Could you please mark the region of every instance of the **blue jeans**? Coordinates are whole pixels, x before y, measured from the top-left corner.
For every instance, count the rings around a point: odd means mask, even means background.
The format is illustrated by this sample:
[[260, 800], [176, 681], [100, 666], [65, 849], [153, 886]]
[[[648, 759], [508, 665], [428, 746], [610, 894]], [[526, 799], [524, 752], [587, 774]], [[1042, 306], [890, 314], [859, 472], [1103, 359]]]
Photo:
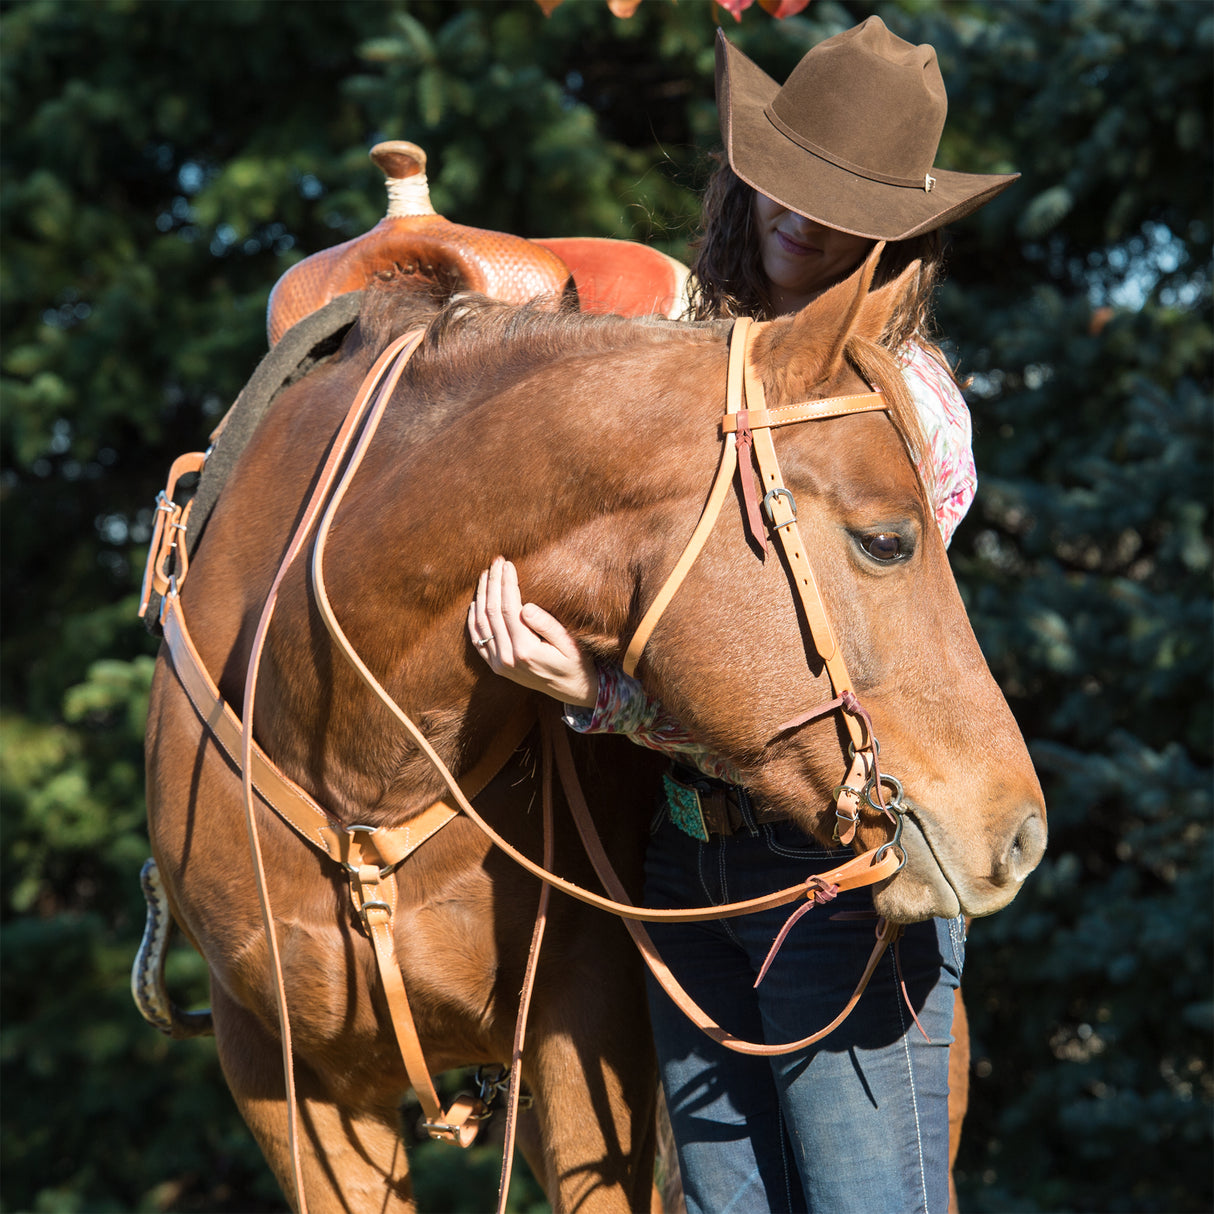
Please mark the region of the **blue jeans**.
[[[930, 1044], [915, 1026], [899, 986], [892, 949], [886, 952], [856, 1009], [840, 1028], [809, 1050], [771, 1058], [743, 1056], [714, 1043], [683, 1016], [651, 977], [649, 999], [665, 1094], [675, 1137], [689, 1214], [759, 1214], [763, 1211], [823, 1214], [944, 1214], [948, 1206], [948, 1063], [955, 990], [959, 986], [964, 952], [963, 922], [932, 920], [908, 927], [899, 945], [902, 979]], [[809, 912], [794, 926], [759, 989], [752, 985], [775, 935], [798, 903], [741, 918], [649, 927], [660, 953], [693, 998], [723, 1027], [746, 1040], [777, 1044], [803, 1038], [832, 1020], [854, 990], [874, 943], [875, 919], [830, 920], [836, 911], [872, 911], [871, 893], [860, 888]], [[785, 821], [698, 843], [664, 818], [650, 842], [646, 863], [646, 903], [657, 908], [738, 901], [783, 887], [845, 860], [852, 852], [826, 849]]]

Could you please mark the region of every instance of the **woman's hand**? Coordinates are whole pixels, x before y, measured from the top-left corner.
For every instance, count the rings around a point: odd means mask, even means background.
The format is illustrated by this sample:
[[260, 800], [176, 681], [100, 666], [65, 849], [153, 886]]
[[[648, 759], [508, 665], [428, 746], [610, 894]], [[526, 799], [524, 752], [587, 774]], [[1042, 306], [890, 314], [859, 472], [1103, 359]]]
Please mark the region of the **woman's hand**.
[[516, 569], [512, 563], [499, 556], [480, 576], [474, 601], [468, 611], [467, 629], [474, 646], [494, 672], [526, 687], [538, 690], [572, 706], [593, 707], [598, 697], [598, 672], [592, 657], [584, 652], [562, 624], [535, 603], [522, 604]]

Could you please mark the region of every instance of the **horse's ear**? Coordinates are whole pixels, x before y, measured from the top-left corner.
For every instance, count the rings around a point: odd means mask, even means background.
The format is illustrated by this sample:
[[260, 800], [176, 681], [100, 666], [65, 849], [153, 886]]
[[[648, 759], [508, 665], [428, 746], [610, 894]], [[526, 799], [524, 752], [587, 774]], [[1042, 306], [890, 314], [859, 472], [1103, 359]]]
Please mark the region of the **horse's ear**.
[[853, 273], [818, 296], [792, 318], [789, 348], [795, 348], [798, 369], [810, 384], [834, 377], [841, 364], [846, 344], [863, 312], [871, 283], [885, 243], [880, 240]]
[[[784, 374], [791, 376], [790, 391], [799, 391], [833, 378], [840, 369], [848, 342], [854, 335], [877, 343], [894, 312], [912, 286], [922, 263], [915, 260], [892, 281], [874, 290], [869, 290], [885, 243], [877, 242], [864, 261], [852, 274], [824, 292], [794, 316], [765, 325], [765, 334], [756, 340], [755, 357], [758, 362], [777, 355], [778, 350], [790, 361], [784, 365]], [[791, 385], [799, 381], [800, 388]]]
[[868, 293], [862, 301], [849, 334], [859, 336], [873, 342], [878, 341], [894, 311], [912, 286], [922, 264], [917, 259], [904, 269], [896, 279]]

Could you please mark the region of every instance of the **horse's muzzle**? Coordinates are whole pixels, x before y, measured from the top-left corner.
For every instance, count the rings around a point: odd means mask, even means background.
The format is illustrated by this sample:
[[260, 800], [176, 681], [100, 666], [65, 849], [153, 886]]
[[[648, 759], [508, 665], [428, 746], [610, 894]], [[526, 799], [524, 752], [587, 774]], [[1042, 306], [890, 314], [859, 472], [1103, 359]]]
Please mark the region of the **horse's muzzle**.
[[1047, 835], [1045, 820], [1041, 812], [1034, 809], [1023, 821], [1001, 854], [992, 864], [991, 883], [997, 887], [1018, 887], [1040, 862], [1045, 852]]
[[952, 917], [961, 912], [973, 918], [992, 914], [1008, 904], [1044, 855], [1047, 835], [1043, 807], [1030, 806], [1013, 832], [993, 840], [988, 836], [963, 843], [944, 831], [938, 830], [920, 806], [910, 804], [902, 845], [908, 858], [905, 867], [875, 898], [878, 911], [890, 919], [907, 922], [933, 916]]

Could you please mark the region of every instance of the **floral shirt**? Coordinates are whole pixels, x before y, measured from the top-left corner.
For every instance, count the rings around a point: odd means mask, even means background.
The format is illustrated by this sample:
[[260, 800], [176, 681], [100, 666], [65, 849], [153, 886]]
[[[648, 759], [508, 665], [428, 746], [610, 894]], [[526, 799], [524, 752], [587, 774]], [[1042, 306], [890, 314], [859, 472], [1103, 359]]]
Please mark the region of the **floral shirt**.
[[968, 407], [949, 374], [922, 346], [911, 342], [903, 350], [900, 363], [904, 378], [915, 404], [930, 447], [930, 468], [919, 467], [936, 508], [936, 518], [946, 545], [950, 543], [953, 533], [972, 503], [976, 492], [977, 478], [972, 449], [972, 428]]
[[[930, 449], [930, 468], [919, 467], [936, 510], [936, 519], [946, 544], [973, 501], [977, 480], [972, 451], [972, 430], [968, 407], [946, 370], [920, 345], [910, 342], [899, 360], [908, 389], [915, 403]], [[729, 761], [695, 740], [658, 702], [647, 695], [640, 683], [617, 667], [600, 665], [598, 696], [593, 708], [566, 707], [564, 721], [577, 732], [624, 734], [638, 744], [674, 757], [707, 775], [738, 784], [739, 774]]]

